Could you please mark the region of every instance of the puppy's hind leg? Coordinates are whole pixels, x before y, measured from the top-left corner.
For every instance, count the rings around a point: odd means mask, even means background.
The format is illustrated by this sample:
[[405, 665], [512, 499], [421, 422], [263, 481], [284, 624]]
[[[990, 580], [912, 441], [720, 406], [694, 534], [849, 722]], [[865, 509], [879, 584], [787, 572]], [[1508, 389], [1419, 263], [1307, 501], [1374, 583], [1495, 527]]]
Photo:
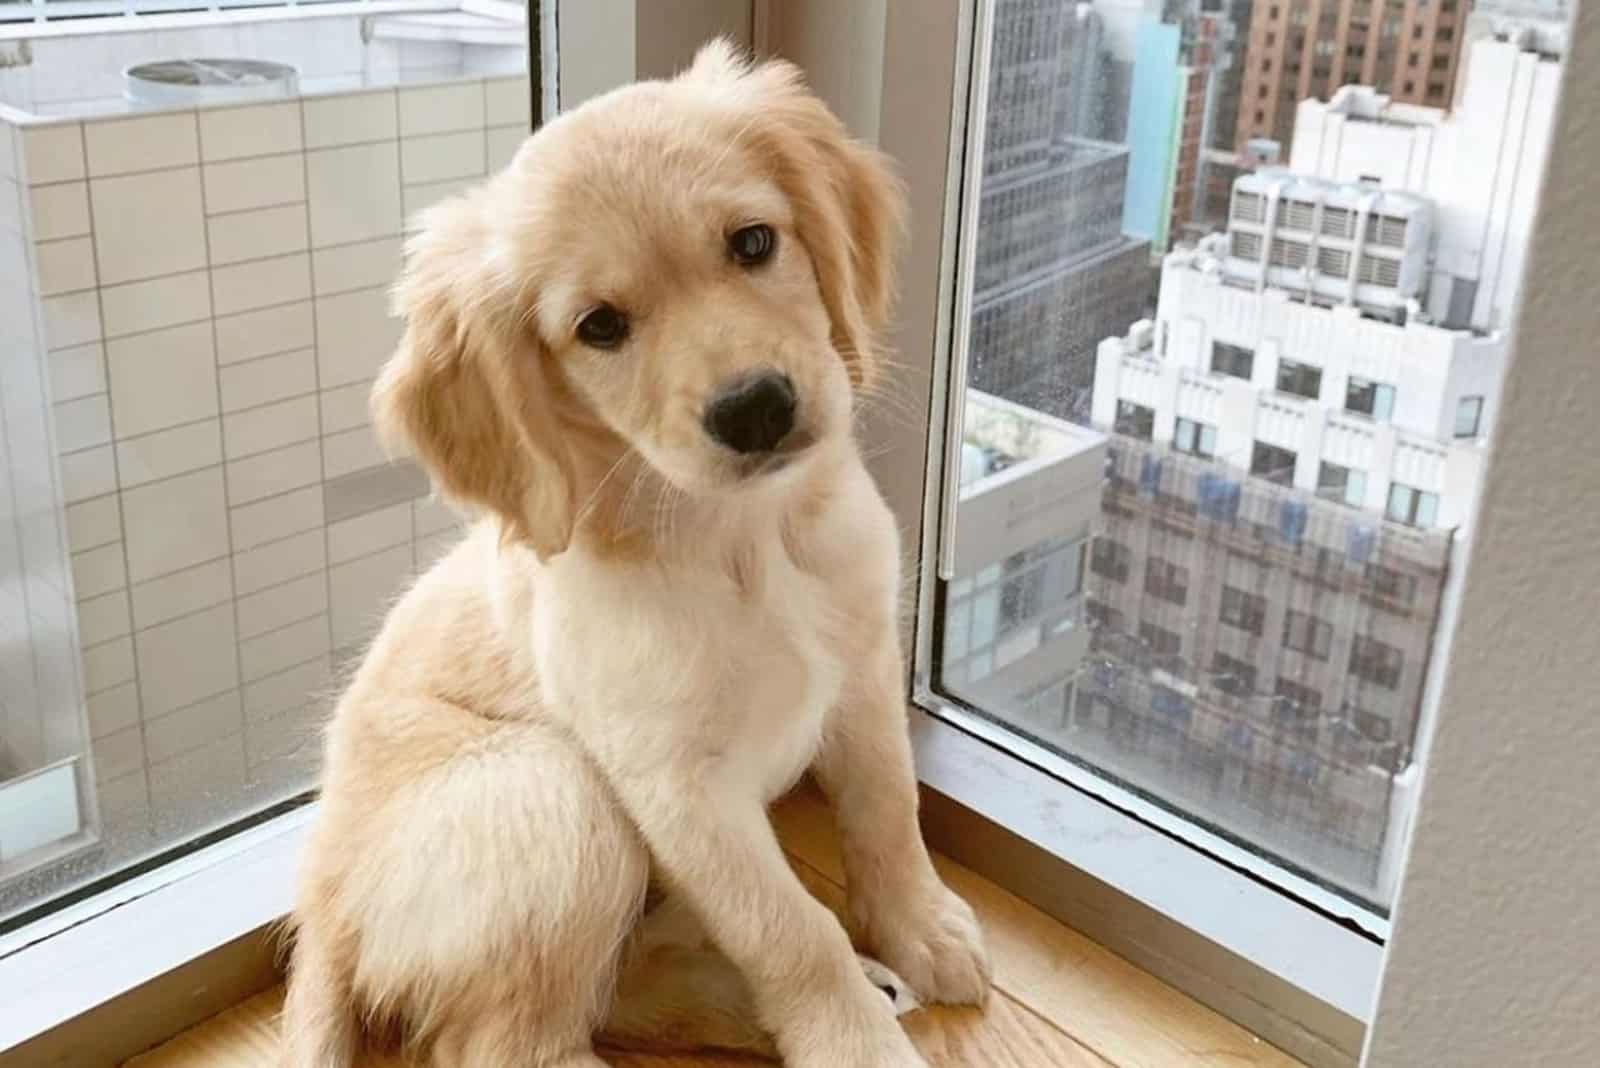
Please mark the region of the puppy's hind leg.
[[359, 1042], [360, 1028], [353, 1011], [348, 981], [334, 964], [329, 953], [314, 932], [301, 929], [295, 944], [282, 1022], [283, 1048], [282, 1068], [348, 1068], [353, 1064]]

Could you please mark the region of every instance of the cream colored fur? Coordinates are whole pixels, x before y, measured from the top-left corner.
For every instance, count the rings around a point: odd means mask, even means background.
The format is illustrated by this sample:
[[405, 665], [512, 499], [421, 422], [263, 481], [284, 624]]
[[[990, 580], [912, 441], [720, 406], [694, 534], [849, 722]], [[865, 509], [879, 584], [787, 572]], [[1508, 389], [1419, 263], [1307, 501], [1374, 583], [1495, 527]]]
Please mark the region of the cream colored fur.
[[[913, 1068], [923, 1065], [835, 919], [791, 873], [766, 817], [766, 806], [810, 768], [838, 812], [855, 938], [929, 1001], [982, 1002], [990, 970], [973, 912], [940, 882], [919, 836], [897, 625], [900, 548], [892, 516], [865, 470], [850, 430], [857, 395], [871, 384], [888, 311], [901, 196], [881, 157], [852, 140], [785, 63], [750, 67], [716, 43], [680, 78], [621, 89], [545, 126], [487, 186], [430, 211], [396, 292], [407, 333], [373, 394], [379, 427], [414, 448], [443, 491], [483, 515], [468, 537], [396, 605], [339, 705], [327, 735], [322, 802], [299, 892], [285, 1029], [288, 1068], [346, 1068], [360, 1045], [382, 1038], [413, 1044], [442, 1068], [574, 1068], [601, 1064], [590, 1049], [595, 1033], [627, 1046], [773, 1049], [794, 1068]], [[781, 470], [757, 470], [706, 435], [700, 415], [717, 385], [756, 367], [788, 373], [799, 397], [799, 420]], [[584, 314], [604, 301], [629, 315], [630, 335], [615, 351], [585, 346], [574, 334]], [[774, 258], [752, 269], [729, 258], [728, 233], [757, 221], [778, 233]]]

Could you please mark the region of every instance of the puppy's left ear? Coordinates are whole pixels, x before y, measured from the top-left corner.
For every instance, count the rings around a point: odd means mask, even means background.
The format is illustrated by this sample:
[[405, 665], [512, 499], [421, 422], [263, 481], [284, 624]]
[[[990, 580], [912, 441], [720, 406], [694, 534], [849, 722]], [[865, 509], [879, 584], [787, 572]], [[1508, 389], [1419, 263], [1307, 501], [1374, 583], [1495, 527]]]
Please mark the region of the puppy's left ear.
[[904, 224], [905, 196], [887, 155], [851, 137], [841, 121], [805, 85], [798, 69], [785, 61], [770, 61], [754, 66], [743, 64], [720, 42], [705, 48], [686, 77], [712, 82], [726, 92], [744, 97], [754, 120], [749, 136], [760, 144], [774, 169], [774, 176], [793, 206], [798, 235], [811, 257], [831, 323], [832, 340], [857, 386], [871, 381], [879, 369], [881, 340], [891, 318], [895, 288], [895, 252]]

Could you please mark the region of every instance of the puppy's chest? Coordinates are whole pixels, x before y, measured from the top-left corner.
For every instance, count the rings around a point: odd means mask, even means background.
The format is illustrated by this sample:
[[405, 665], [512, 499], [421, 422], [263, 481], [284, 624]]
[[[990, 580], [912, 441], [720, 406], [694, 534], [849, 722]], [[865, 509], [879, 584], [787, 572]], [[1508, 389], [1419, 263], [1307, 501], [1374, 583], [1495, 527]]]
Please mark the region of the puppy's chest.
[[649, 744], [724, 770], [752, 791], [770, 798], [793, 782], [813, 757], [827, 712], [837, 699], [848, 668], [848, 643], [838, 624], [841, 609], [828, 585], [779, 558], [763, 560], [756, 580], [744, 586], [711, 576], [671, 576], [667, 581], [639, 583], [617, 592], [618, 599], [593, 596], [569, 605], [560, 640], [543, 659], [557, 676], [555, 690], [590, 722], [581, 729], [612, 725], [630, 732], [626, 744]]

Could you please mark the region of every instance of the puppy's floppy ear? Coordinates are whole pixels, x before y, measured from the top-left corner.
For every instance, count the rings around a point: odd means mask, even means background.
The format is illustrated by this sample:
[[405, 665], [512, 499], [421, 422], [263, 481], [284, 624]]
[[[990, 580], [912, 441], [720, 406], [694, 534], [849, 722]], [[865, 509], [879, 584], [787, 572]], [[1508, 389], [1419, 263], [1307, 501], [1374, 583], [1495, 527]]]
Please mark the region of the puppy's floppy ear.
[[750, 139], [760, 145], [778, 183], [792, 204], [799, 236], [810, 255], [831, 321], [833, 343], [857, 385], [870, 381], [878, 370], [880, 339], [890, 320], [894, 294], [894, 258], [905, 215], [904, 192], [887, 155], [851, 137], [842, 123], [805, 85], [798, 69], [785, 61], [768, 61], [751, 67], [725, 41], [705, 45], [685, 77], [708, 83], [744, 105], [751, 114]]
[[494, 235], [485, 218], [487, 192], [482, 190], [440, 204], [423, 216], [423, 231], [408, 244], [405, 267], [393, 293], [395, 312], [406, 321], [400, 345], [381, 372], [370, 399], [376, 427], [387, 444], [409, 442], [443, 493], [465, 504], [497, 515], [505, 537], [528, 542], [543, 559], [566, 549], [574, 520], [572, 464], [563, 446], [534, 335], [524, 327], [516, 273], [498, 261]]

